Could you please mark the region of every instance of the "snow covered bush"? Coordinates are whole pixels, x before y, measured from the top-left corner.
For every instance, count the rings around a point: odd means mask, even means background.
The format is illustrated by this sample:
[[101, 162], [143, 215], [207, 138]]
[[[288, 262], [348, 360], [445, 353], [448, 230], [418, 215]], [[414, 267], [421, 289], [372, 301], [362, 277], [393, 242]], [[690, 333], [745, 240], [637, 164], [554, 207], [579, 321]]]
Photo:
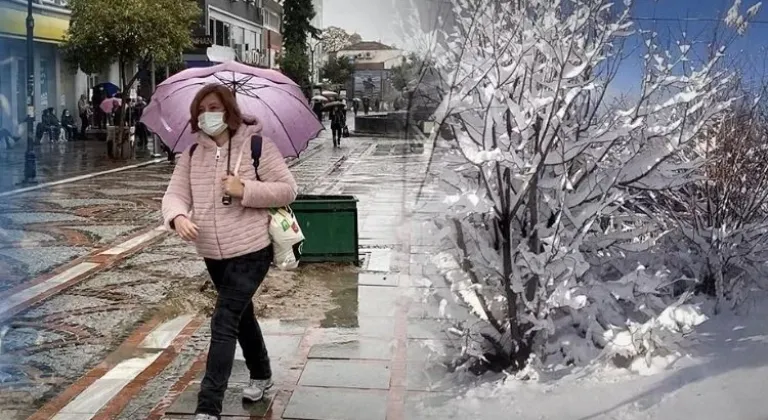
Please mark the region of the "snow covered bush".
[[[445, 180], [457, 193], [450, 199], [452, 235], [461, 251], [457, 258], [469, 277], [476, 297], [472, 299], [497, 334], [491, 346], [504, 353], [499, 367], [523, 368], [532, 357], [551, 364], [585, 362], [600, 354], [631, 359], [675, 352], [676, 337], [703, 318], [690, 315], [685, 322], [669, 322], [675, 314], [695, 312], [680, 294], [680, 282], [688, 282], [660, 264], [666, 256], [656, 247], [667, 231], [656, 215], [648, 212], [648, 194], [676, 189], [695, 180], [704, 159], [689, 156], [703, 136], [715, 128], [733, 102], [727, 93], [730, 78], [717, 65], [724, 51], [720, 49], [706, 62], [695, 64], [690, 58], [691, 46], [680, 42], [672, 51], [659, 48], [656, 33], [637, 30], [630, 19], [630, 2], [621, 5], [595, 0], [453, 0], [452, 23], [440, 25], [445, 32], [433, 56], [447, 90], [436, 114], [437, 123], [450, 128], [461, 166], [444, 173]], [[623, 43], [639, 38], [645, 47], [641, 93], [630, 101], [610, 102], [610, 92], [623, 89], [613, 81], [624, 56]]]
[[716, 311], [728, 300], [733, 307], [743, 302], [752, 287], [766, 287], [768, 252], [768, 164], [768, 111], [758, 96], [743, 93], [739, 104], [719, 118], [691, 154], [704, 162], [695, 181], [680, 188], [651, 195], [655, 212], [675, 231], [674, 240], [667, 243], [670, 269], [675, 269], [682, 275], [701, 279], [699, 290], [716, 297]]

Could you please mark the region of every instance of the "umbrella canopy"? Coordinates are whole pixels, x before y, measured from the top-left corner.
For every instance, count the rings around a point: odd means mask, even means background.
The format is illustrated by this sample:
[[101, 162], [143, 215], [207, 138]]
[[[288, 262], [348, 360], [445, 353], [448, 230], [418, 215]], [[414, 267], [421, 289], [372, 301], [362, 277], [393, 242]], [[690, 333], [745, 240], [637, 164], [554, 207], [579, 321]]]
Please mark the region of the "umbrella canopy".
[[112, 97], [119, 92], [119, 87], [112, 83], [108, 82], [104, 82], [94, 86], [93, 90], [99, 90], [103, 91], [106, 97]]
[[108, 114], [113, 112], [117, 108], [119, 108], [122, 104], [122, 100], [118, 98], [107, 98], [102, 101], [99, 106], [102, 111]]
[[320, 95], [316, 95], [311, 98], [313, 101], [326, 102], [329, 100], [327, 97]]
[[339, 96], [339, 94], [335, 92], [331, 91], [323, 91], [322, 94], [322, 96], [324, 96], [328, 98], [334, 98]]
[[227, 62], [215, 66], [204, 68], [192, 68], [178, 73], [167, 79], [157, 87], [151, 101], [143, 112], [141, 120], [149, 129], [158, 134], [165, 144], [175, 152], [184, 151], [196, 141], [196, 135], [191, 132], [189, 121], [189, 107], [194, 97], [201, 88], [209, 84], [222, 84], [233, 90], [239, 107], [243, 115], [257, 117], [263, 126], [263, 135], [271, 139], [285, 157], [296, 157], [323, 128], [310, 108], [300, 88], [286, 76], [276, 71], [258, 68], [234, 62]]
[[324, 105], [322, 109], [324, 111], [329, 110], [335, 108], [342, 107], [342, 108], [346, 106], [346, 104], [340, 101], [334, 101]]

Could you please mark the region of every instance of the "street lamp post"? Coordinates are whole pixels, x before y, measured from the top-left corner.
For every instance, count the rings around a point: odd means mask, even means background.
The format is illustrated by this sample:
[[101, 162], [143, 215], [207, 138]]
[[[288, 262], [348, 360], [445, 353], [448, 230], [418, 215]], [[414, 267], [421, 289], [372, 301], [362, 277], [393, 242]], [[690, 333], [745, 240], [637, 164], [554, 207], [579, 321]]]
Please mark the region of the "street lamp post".
[[317, 50], [319, 46], [323, 43], [320, 41], [314, 42], [314, 43], [310, 41], [309, 44], [310, 49], [311, 73], [311, 81], [314, 87], [315, 84], [319, 83], [319, 77], [317, 65]]
[[36, 156], [34, 150], [34, 132], [35, 110], [35, 102], [34, 98], [35, 92], [34, 39], [33, 0], [28, 0], [28, 12], [26, 21], [27, 33], [27, 113], [27, 147], [25, 156], [24, 179], [24, 184], [33, 184], [37, 183], [36, 176]]

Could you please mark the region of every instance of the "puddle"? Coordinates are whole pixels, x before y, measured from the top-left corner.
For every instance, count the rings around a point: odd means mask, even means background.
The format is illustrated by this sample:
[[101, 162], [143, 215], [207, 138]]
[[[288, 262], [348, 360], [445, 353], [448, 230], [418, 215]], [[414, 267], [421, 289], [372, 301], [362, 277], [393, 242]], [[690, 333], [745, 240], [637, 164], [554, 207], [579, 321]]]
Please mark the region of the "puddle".
[[216, 297], [216, 293], [214, 289], [211, 285], [203, 290], [201, 288], [205, 281], [209, 281], [204, 275], [194, 279], [189, 279], [178, 283], [176, 287], [172, 288], [170, 294], [164, 300], [158, 311], [152, 313], [152, 317], [159, 317], [162, 322], [170, 320], [182, 315], [189, 314], [202, 314], [210, 316], [213, 312]]
[[[261, 319], [279, 319], [285, 321], [299, 320], [306, 321], [319, 321], [324, 328], [338, 327], [355, 329], [358, 325], [358, 273], [356, 267], [344, 264], [325, 263], [323, 264], [304, 264], [295, 271], [283, 271], [272, 268], [254, 299], [254, 303], [257, 317]], [[216, 293], [212, 286], [203, 291], [201, 289], [205, 275], [200, 278], [179, 282], [162, 302], [158, 309], [150, 313], [152, 317], [160, 317], [163, 322], [185, 314], [201, 314], [210, 316], [214, 308]]]
[[0, 363], [0, 384], [8, 385], [11, 384], [20, 384], [27, 383], [30, 379], [28, 374], [24, 370], [17, 362], [16, 360], [8, 360], [6, 357]]
[[323, 326], [355, 326], [357, 321], [357, 268], [349, 265], [329, 264], [303, 264], [296, 272], [282, 272], [278, 270], [272, 270], [255, 300], [258, 318], [275, 318], [283, 320], [306, 320], [321, 321]]
[[108, 355], [104, 360], [104, 362], [110, 365], [116, 365], [121, 362], [136, 358], [142, 358], [150, 354], [158, 352], [157, 349], [147, 349], [139, 347], [139, 344], [128, 346], [124, 344], [123, 345]]
[[326, 279], [327, 284], [331, 291], [332, 302], [336, 307], [327, 311], [324, 318], [319, 325], [323, 328], [355, 328], [359, 327], [358, 318], [358, 273], [340, 273], [334, 277]]

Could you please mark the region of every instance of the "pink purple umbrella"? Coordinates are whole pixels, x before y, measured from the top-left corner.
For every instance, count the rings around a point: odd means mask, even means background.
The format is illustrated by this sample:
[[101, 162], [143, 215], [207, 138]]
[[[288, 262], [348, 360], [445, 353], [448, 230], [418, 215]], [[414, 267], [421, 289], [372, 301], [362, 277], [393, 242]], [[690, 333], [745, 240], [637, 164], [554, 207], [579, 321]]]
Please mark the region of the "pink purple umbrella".
[[184, 70], [167, 79], [158, 86], [150, 102], [144, 110], [141, 120], [149, 129], [159, 135], [165, 144], [175, 152], [184, 151], [195, 142], [196, 135], [191, 132], [189, 124], [189, 107], [196, 93], [204, 86], [210, 84], [222, 84], [232, 88], [242, 113], [259, 119], [263, 126], [263, 135], [271, 139], [285, 157], [297, 157], [299, 153], [305, 149], [309, 141], [317, 136], [323, 127], [309, 107], [301, 89], [285, 75], [273, 70], [257, 68], [234, 62], [227, 62], [207, 68], [195, 68]]
[[112, 113], [115, 109], [120, 107], [122, 103], [121, 99], [117, 98], [107, 98], [102, 101], [99, 106], [102, 111], [108, 114]]

